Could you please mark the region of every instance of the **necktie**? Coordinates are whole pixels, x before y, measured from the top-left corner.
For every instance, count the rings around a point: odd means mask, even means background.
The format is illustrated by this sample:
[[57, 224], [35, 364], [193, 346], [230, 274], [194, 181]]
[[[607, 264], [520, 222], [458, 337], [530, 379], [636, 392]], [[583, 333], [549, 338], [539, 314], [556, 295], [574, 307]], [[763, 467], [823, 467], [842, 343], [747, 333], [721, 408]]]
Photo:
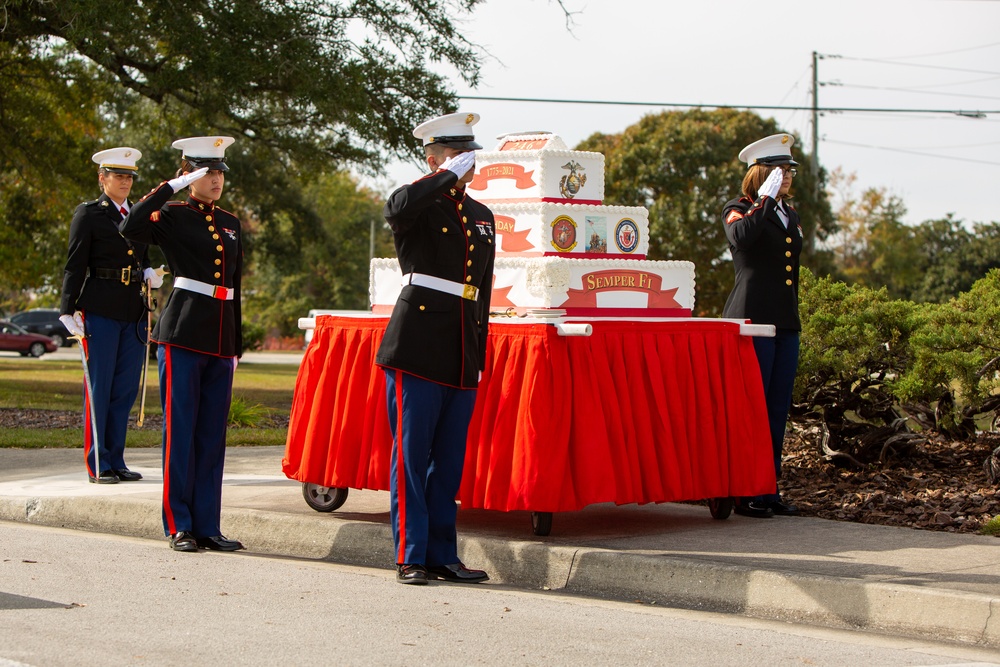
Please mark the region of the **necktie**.
[[123, 218], [127, 216], [127, 211], [124, 206], [121, 206], [120, 208], [120, 212]]

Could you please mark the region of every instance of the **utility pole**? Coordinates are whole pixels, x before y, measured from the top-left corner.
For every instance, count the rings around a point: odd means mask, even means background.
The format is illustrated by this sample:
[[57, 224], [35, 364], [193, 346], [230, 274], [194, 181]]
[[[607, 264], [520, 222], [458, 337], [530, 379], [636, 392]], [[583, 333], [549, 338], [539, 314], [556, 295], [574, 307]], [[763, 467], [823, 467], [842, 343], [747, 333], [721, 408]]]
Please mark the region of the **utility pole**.
[[[818, 128], [819, 109], [818, 100], [818, 61], [820, 57], [817, 51], [812, 51], [812, 140], [811, 169], [814, 181], [813, 186], [813, 197], [814, 205], [818, 205], [820, 201], [820, 176], [818, 154], [819, 133]], [[818, 224], [805, 226], [805, 242], [807, 253], [811, 254], [814, 248]], [[818, 223], [818, 216], [814, 218]]]
[[[811, 165], [813, 173], [818, 176], [819, 171], [818, 150], [819, 133], [818, 128], [818, 63], [819, 55], [814, 50], [812, 53], [812, 148]], [[818, 194], [818, 177], [816, 183], [817, 196]]]
[[370, 233], [369, 254], [369, 264], [374, 257], [375, 248], [376, 230], [376, 223], [374, 217], [370, 222]]

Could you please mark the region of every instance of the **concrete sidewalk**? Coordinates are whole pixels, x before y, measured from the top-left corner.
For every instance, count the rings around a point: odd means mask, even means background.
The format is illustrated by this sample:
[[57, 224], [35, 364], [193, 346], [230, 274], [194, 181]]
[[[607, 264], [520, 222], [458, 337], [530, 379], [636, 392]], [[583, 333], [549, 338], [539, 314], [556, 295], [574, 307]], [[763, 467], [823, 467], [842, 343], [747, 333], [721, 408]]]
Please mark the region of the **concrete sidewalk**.
[[[993, 537], [932, 532], [795, 517], [712, 519], [706, 506], [665, 504], [652, 506], [597, 506], [554, 516], [551, 536], [537, 537], [532, 532], [529, 512], [460, 511], [459, 517], [460, 550], [466, 564], [488, 570], [494, 583], [597, 597], [752, 616], [1000, 648], [1000, 540]], [[386, 585], [394, 585], [388, 492], [351, 490], [344, 506], [332, 513], [317, 513], [304, 503], [300, 485], [281, 474], [282, 448], [229, 448], [223, 496], [223, 533], [244, 543], [250, 552], [317, 559], [386, 569]], [[162, 540], [160, 452], [156, 449], [129, 449], [129, 467], [144, 474], [144, 481], [105, 486], [87, 483], [80, 450], [0, 450], [0, 519]]]

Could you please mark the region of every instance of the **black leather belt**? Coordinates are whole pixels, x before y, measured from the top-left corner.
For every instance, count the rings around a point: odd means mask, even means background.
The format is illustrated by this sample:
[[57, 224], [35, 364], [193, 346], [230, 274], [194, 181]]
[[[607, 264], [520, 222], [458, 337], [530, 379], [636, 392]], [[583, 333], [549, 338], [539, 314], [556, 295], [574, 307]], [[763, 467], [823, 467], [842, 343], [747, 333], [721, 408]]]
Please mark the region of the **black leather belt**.
[[116, 280], [128, 286], [132, 280], [132, 267], [125, 267], [120, 269], [94, 268], [90, 268], [90, 275], [102, 279]]

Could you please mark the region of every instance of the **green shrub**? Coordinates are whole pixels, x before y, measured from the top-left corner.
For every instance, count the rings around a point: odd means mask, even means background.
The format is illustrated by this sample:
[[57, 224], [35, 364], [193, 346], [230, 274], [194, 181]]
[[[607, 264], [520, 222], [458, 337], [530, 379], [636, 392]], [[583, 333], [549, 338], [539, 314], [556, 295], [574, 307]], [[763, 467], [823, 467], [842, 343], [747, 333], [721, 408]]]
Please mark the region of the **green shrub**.
[[851, 286], [825, 278], [817, 278], [807, 270], [803, 270], [800, 279], [800, 315], [802, 323], [801, 350], [795, 392], [795, 401], [799, 411], [824, 412], [828, 418], [841, 419], [847, 411], [883, 424], [895, 420], [893, 382], [910, 364], [913, 353], [911, 339], [926, 318], [925, 307], [910, 302], [891, 299], [885, 289], [875, 290], [855, 285]]
[[1000, 536], [1000, 515], [994, 517], [980, 528], [980, 533], [984, 535]]
[[252, 428], [258, 426], [268, 418], [269, 412], [267, 408], [260, 404], [251, 404], [241, 397], [234, 396], [232, 400], [228, 417], [228, 424], [231, 426], [248, 427]]
[[[939, 400], [938, 410], [945, 426], [956, 425], [969, 430], [973, 416], [996, 410], [1000, 403], [998, 392], [1000, 388], [1000, 271], [994, 269], [974, 284], [970, 290], [945, 304], [930, 308], [928, 322], [913, 339], [915, 356], [911, 366], [899, 382], [898, 393], [903, 400], [912, 400], [935, 395], [944, 400], [948, 410], [943, 410]], [[952, 394], [957, 390], [957, 400], [952, 400]]]
[[262, 348], [267, 333], [265, 327], [257, 322], [244, 320], [242, 323], [242, 334], [244, 351], [254, 351]]

